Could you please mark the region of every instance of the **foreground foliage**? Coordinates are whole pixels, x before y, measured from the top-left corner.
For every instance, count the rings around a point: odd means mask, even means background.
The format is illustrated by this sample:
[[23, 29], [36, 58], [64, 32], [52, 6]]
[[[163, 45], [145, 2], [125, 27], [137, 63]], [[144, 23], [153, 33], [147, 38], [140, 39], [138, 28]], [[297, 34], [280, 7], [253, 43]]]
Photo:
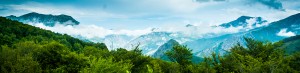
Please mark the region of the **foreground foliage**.
[[1, 73], [73, 73], [147, 73], [199, 73], [234, 72], [238, 73], [243, 72], [259, 73], [264, 72], [272, 73], [273, 72], [300, 72], [300, 53], [286, 54], [281, 46], [282, 42], [273, 43], [256, 41], [245, 37], [246, 45], [242, 45], [238, 44], [230, 49], [231, 52], [223, 56], [217, 54], [213, 54], [209, 57], [206, 57], [201, 63], [192, 63], [192, 54], [190, 49], [183, 45], [175, 45], [172, 50], [166, 52], [166, 56], [172, 61], [165, 61], [147, 56], [143, 55], [138, 47], [133, 48], [133, 50], [127, 50], [123, 48], [120, 48], [116, 50], [108, 51], [106, 47], [103, 43], [97, 43], [85, 42], [66, 35], [55, 33], [28, 25], [13, 21], [0, 17], [0, 56], [0, 65]]

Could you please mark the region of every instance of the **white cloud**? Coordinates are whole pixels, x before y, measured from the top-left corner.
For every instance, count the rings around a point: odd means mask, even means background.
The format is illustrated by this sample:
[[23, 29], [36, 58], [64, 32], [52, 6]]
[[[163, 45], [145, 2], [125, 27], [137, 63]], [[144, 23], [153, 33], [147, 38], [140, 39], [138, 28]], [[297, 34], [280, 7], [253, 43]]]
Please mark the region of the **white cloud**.
[[[114, 34], [124, 34], [128, 35], [135, 36], [151, 32], [151, 27], [155, 27], [159, 28], [157, 31], [173, 32], [176, 33], [178, 32], [191, 37], [201, 37], [205, 34], [212, 33], [216, 34], [231, 33], [235, 33], [240, 31], [244, 27], [232, 27], [228, 28], [216, 27], [210, 27], [213, 25], [217, 25], [228, 22], [234, 20], [242, 15], [250, 16], [255, 17], [262, 17], [270, 22], [278, 20], [299, 12], [296, 10], [286, 9], [286, 11], [280, 11], [268, 8], [268, 7], [258, 3], [251, 5], [245, 5], [244, 0], [230, 0], [222, 2], [216, 2], [212, 1], [208, 2], [200, 3], [195, 0], [171, 0], [173, 1], [165, 0], [138, 0], [130, 2], [126, 0], [119, 0], [115, 3], [111, 3], [107, 4], [106, 9], [94, 9], [98, 7], [84, 8], [79, 8], [75, 6], [69, 5], [59, 5], [48, 3], [27, 2], [22, 4], [12, 5], [7, 5], [15, 10], [19, 10], [31, 12], [36, 12], [46, 14], [64, 14], [69, 15], [73, 17], [81, 23], [80, 25], [76, 26], [63, 26], [47, 27], [40, 25], [39, 26], [52, 31], [70, 34], [71, 35], [80, 35], [84, 36], [88, 38], [99, 37], [103, 37], [107, 35]], [[186, 24], [191, 24], [196, 25], [193, 27], [185, 27]], [[254, 20], [249, 20], [248, 23], [254, 23]], [[246, 27], [251, 29], [255, 28], [249, 25], [250, 26]], [[265, 25], [257, 25], [256, 27], [260, 27]], [[86, 23], [91, 24], [96, 24], [94, 25], [86, 25]], [[138, 28], [136, 29], [129, 29], [131, 28]], [[115, 30], [109, 30], [111, 29], [117, 29]]]
[[199, 38], [205, 37], [206, 34], [220, 34], [235, 33], [240, 31], [238, 30], [245, 29], [242, 27], [231, 27], [227, 28], [219, 27], [213, 27], [208, 25], [206, 26], [197, 26], [202, 24], [196, 24], [195, 22], [194, 26], [187, 27], [183, 26], [179, 26], [173, 25], [174, 26], [165, 27], [157, 28], [153, 31], [153, 28], [142, 29], [136, 30], [131, 30], [121, 29], [117, 30], [107, 29], [100, 26], [94, 25], [86, 25], [82, 24], [73, 26], [69, 25], [65, 26], [64, 24], [58, 24], [58, 23], [53, 27], [48, 27], [41, 23], [27, 23], [37, 27], [38, 27], [55, 32], [66, 34], [73, 36], [80, 36], [95, 42], [103, 42], [101, 41], [95, 41], [92, 39], [98, 38], [102, 38], [103, 40], [106, 36], [111, 35], [124, 35], [132, 37], [138, 37], [138, 36], [147, 34], [152, 32], [167, 32], [174, 33], [171, 35], [180, 35], [176, 37], [180, 37]]
[[230, 9], [225, 9], [226, 12], [229, 13], [242, 15], [248, 13], [244, 10], [243, 10], [236, 8], [228, 8]]
[[50, 27], [43, 25], [45, 24], [40, 23], [36, 23], [31, 25], [42, 28], [48, 30], [52, 30], [50, 31], [61, 33], [75, 36], [79, 35], [88, 39], [97, 38], [104, 38], [105, 36], [114, 34], [117, 35], [124, 35], [131, 36], [135, 37], [140, 35], [150, 33], [151, 31], [150, 27], [149, 29], [133, 30], [112, 30], [104, 28], [99, 26], [93, 25], [79, 25], [73, 26], [69, 25], [65, 26], [61, 24], [55, 24], [55, 26], [54, 27]]
[[[258, 17], [253, 17], [255, 18], [251, 18], [245, 21], [248, 23], [247, 25], [244, 29], [248, 30], [253, 29], [259, 27], [267, 26], [269, 23], [270, 22], [264, 22], [262, 21], [266, 21], [268, 20], [264, 20], [262, 17], [261, 23], [262, 22], [264, 23], [259, 24], [260, 21], [258, 21]], [[255, 26], [253, 25], [256, 24]]]
[[152, 9], [164, 10], [168, 10], [176, 12], [192, 12], [196, 10], [199, 6], [199, 3], [197, 3], [191, 0], [171, 0], [173, 1], [165, 0], [144, 0], [140, 2], [144, 5], [146, 5], [150, 7], [150, 8], [153, 7]]
[[256, 22], [256, 18], [252, 18], [245, 21], [248, 23], [246, 27], [246, 28], [251, 29], [253, 29], [253, 24], [257, 23]]
[[[299, 12], [296, 10], [286, 9], [286, 11], [280, 11], [268, 8], [268, 7], [261, 4], [257, 3], [251, 5], [247, 5], [244, 0], [228, 0], [220, 2], [211, 1], [199, 3], [197, 0], [171, 0], [173, 1], [165, 0], [137, 0], [133, 1], [121, 0], [116, 1], [110, 1], [113, 3], [108, 3], [107, 5], [104, 1], [99, 5], [88, 7], [77, 6], [66, 4], [66, 5], [51, 3], [26, 2], [22, 4], [6, 5], [15, 10], [19, 10], [31, 12], [36, 12], [46, 14], [64, 14], [69, 15], [73, 17], [82, 23], [89, 24], [93, 24], [100, 25], [105, 28], [120, 29], [134, 29], [138, 28], [142, 29], [150, 27], [161, 27], [162, 24], [177, 24], [186, 25], [181, 22], [187, 20], [193, 22], [197, 22], [201, 21], [202, 22], [213, 23], [213, 25], [217, 25], [223, 23], [229, 22], [242, 15], [257, 17], [262, 17], [270, 22], [278, 20]], [[101, 4], [106, 4], [105, 9], [101, 5]], [[131, 25], [133, 27], [127, 27]], [[17, 12], [15, 11], [9, 11], [12, 12]]]
[[195, 23], [189, 24], [193, 26], [190, 26], [188, 27], [180, 25], [173, 25], [171, 24], [162, 26], [161, 28], [158, 28], [154, 31], [159, 32], [170, 32], [174, 34], [172, 35], [181, 35], [181, 37], [199, 38], [205, 37], [208, 34], [214, 34], [219, 35], [223, 34], [236, 33], [241, 31], [239, 30], [246, 29], [241, 26], [242, 27], [232, 27], [226, 28], [220, 27], [216, 27], [210, 26], [213, 24], [198, 22], [200, 23]]
[[281, 29], [280, 32], [277, 33], [278, 36], [288, 37], [293, 36], [297, 35], [296, 34], [292, 32], [291, 31], [287, 32], [287, 28], [283, 28], [285, 29]]

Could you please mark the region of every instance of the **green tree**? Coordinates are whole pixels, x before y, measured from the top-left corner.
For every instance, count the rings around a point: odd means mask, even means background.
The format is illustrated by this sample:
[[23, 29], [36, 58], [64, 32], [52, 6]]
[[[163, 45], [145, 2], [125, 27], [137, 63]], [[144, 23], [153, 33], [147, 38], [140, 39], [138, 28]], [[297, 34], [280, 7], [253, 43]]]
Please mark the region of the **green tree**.
[[187, 67], [192, 73], [216, 73], [216, 70], [215, 70], [213, 65], [214, 63], [212, 58], [208, 57], [204, 58], [204, 60], [198, 64], [192, 64]]
[[135, 73], [141, 73], [148, 72], [148, 68], [147, 65], [150, 64], [151, 57], [142, 55], [141, 50], [140, 51], [138, 47], [136, 47], [132, 50], [128, 51], [126, 49], [120, 48], [116, 50], [114, 50], [110, 52], [111, 56], [115, 57], [114, 58], [114, 60], [119, 61], [129, 60], [133, 65], [133, 67], [131, 69], [132, 72]]
[[31, 54], [27, 54], [23, 55], [20, 53], [21, 51], [17, 49], [13, 49], [6, 46], [1, 46], [0, 53], [0, 67], [1, 71], [0, 72], [3, 73], [40, 73], [41, 71], [41, 69], [39, 63], [35, 61], [34, 60], [31, 56]]
[[184, 66], [187, 65], [192, 64], [191, 58], [192, 60], [192, 55], [191, 51], [193, 50], [188, 49], [187, 46], [179, 45], [174, 45], [172, 50], [168, 51], [165, 53], [171, 61], [179, 63], [179, 64]]
[[294, 71], [299, 73], [300, 71], [300, 66], [299, 68], [300, 64], [300, 52], [297, 52], [293, 54], [288, 57], [287, 58], [285, 62], [285, 63], [289, 63], [288, 64]]
[[213, 60], [215, 69], [219, 72], [255, 72], [253, 73], [260, 72], [292, 72], [292, 71], [284, 61], [285, 61], [284, 53], [282, 49], [281, 47], [280, 49], [281, 43], [281, 42], [274, 43], [257, 41], [250, 38], [245, 38], [246, 43], [246, 47], [241, 46], [243, 45], [238, 44], [235, 46], [231, 48], [231, 52], [221, 58], [222, 57], [216, 58], [215, 57], [217, 56], [213, 55], [213, 59], [217, 61], [214, 61]]
[[44, 45], [43, 46], [41, 49], [35, 50], [34, 54], [33, 52], [33, 57], [34, 57], [36, 61], [38, 61], [41, 66], [42, 70], [45, 72], [69, 72], [74, 73], [78, 72], [83, 68], [87, 66], [88, 66], [88, 62], [87, 64], [88, 58], [86, 57], [82, 54], [78, 54], [74, 52], [71, 52], [70, 49], [63, 45], [57, 42], [54, 41]]
[[169, 59], [170, 60], [173, 62], [177, 63], [181, 66], [180, 69], [181, 71], [179, 72], [190, 72], [190, 71], [187, 67], [192, 64], [192, 59], [191, 61], [192, 57], [192, 55], [191, 51], [193, 50], [188, 49], [186, 46], [182, 45], [174, 45], [172, 49], [169, 51], [168, 51], [165, 53], [166, 55]]
[[107, 59], [99, 58], [93, 58], [89, 61], [90, 65], [90, 67], [87, 67], [85, 68], [80, 72], [85, 73], [130, 73], [131, 69], [133, 65], [127, 61], [118, 61], [120, 62], [113, 61], [113, 60], [111, 57]]

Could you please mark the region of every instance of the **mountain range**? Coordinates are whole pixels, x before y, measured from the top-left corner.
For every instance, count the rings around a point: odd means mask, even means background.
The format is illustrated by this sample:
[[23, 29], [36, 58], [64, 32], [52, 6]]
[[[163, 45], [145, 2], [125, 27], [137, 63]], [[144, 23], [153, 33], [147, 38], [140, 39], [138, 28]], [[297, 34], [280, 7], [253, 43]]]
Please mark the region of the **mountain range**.
[[[229, 28], [235, 28], [240, 27], [242, 28], [241, 32], [218, 35], [219, 36], [212, 35], [208, 37], [205, 33], [203, 36], [205, 36], [200, 38], [195, 38], [184, 36], [181, 33], [161, 32], [154, 31], [148, 34], [141, 35], [137, 37], [133, 37], [125, 35], [109, 35], [103, 38], [95, 38], [96, 42], [104, 42], [110, 50], [117, 48], [121, 48], [121, 47], [129, 49], [135, 46], [139, 45], [142, 50], [142, 53], [148, 55], [158, 58], [163, 58], [163, 53], [171, 48], [172, 44], [176, 43], [185, 45], [189, 48], [193, 50], [194, 56], [202, 57], [209, 56], [213, 52], [220, 53], [218, 54], [223, 54], [227, 53], [232, 46], [238, 43], [244, 44], [244, 37], [248, 37], [257, 40], [275, 42], [282, 40], [285, 38], [299, 34], [300, 34], [300, 13], [293, 15], [278, 21], [273, 22], [269, 22], [261, 17], [242, 16], [230, 22], [221, 24], [216, 27]], [[70, 16], [66, 15], [51, 15], [41, 14], [33, 12], [33, 13], [26, 14], [18, 17], [14, 16], [7, 16], [6, 18], [19, 21], [25, 23], [42, 23], [47, 26], [55, 26], [57, 23], [65, 25], [70, 25], [74, 26], [79, 25], [79, 22], [74, 19]], [[192, 28], [194, 26], [189, 24], [184, 27], [188, 28]], [[82, 36], [81, 39], [85, 39]], [[211, 32], [207, 34], [212, 34]], [[71, 24], [67, 23], [71, 22]]]
[[[157, 51], [153, 54], [153, 58], [141, 54], [141, 50], [137, 49], [132, 50], [128, 51], [124, 49], [120, 49], [113, 51], [109, 51], [103, 43], [84, 42], [84, 41], [78, 39], [65, 34], [61, 34], [19, 22], [10, 20], [0, 16], [0, 25], [1, 29], [0, 38], [1, 49], [0, 53], [1, 57], [1, 64], [2, 72], [39, 72], [69, 72], [71, 73], [82, 72], [82, 70], [90, 70], [93, 72], [103, 72], [101, 71], [95, 71], [90, 69], [104, 70], [105, 68], [104, 72], [115, 70], [114, 72], [122, 72], [120, 69], [129, 67], [128, 70], [124, 70], [124, 72], [130, 72], [130, 71], [139, 73], [148, 72], [152, 72], [158, 70], [158, 72], [171, 73], [175, 70], [187, 69], [188, 70], [196, 70], [204, 68], [204, 70], [211, 70], [210, 68], [217, 70], [213, 67], [219, 68], [223, 68], [228, 70], [232, 68], [234, 69], [238, 69], [242, 66], [246, 66], [252, 70], [253, 68], [257, 68], [265, 70], [275, 67], [280, 67], [273, 71], [277, 72], [277, 71], [281, 70], [285, 70], [279, 72], [286, 72], [286, 68], [281, 68], [282, 66], [286, 66], [291, 69], [291, 73], [298, 72], [293, 70], [299, 70], [299, 53], [293, 53], [300, 50], [299, 47], [300, 36], [295, 36], [284, 39], [282, 41], [283, 46], [279, 46], [280, 43], [272, 44], [263, 44], [263, 42], [257, 42], [253, 40], [251, 44], [251, 48], [243, 48], [239, 46], [232, 50], [232, 52], [227, 54], [227, 56], [208, 57], [204, 59], [196, 56], [186, 55], [188, 54], [182, 54], [182, 51], [176, 52], [177, 59], [186, 57], [187, 56], [191, 58], [185, 59], [185, 62], [189, 62], [191, 64], [177, 64], [183, 62], [177, 61], [169, 62], [167, 58], [171, 59], [175, 57], [169, 56], [168, 57], [163, 53], [170, 50], [172, 50], [172, 46], [180, 44], [175, 40], [171, 39], [157, 49]], [[280, 47], [284, 47], [285, 51], [294, 52], [289, 55], [285, 55]], [[193, 71], [191, 72], [199, 73], [199, 71]], [[226, 44], [227, 43], [222, 43], [218, 45]], [[216, 66], [211, 64], [219, 64]], [[180, 72], [182, 71], [174, 71], [176, 72]], [[232, 72], [238, 72], [237, 70]], [[220, 46], [216, 47], [219, 48]], [[160, 69], [153, 69], [158, 68]], [[265, 72], [267, 71], [260, 71]]]
[[[244, 37], [252, 38], [256, 40], [265, 41], [276, 42], [288, 37], [290, 37], [288, 36], [284, 36], [280, 35], [280, 33], [285, 34], [289, 33], [293, 33], [295, 35], [290, 35], [290, 36], [294, 36], [298, 34], [300, 34], [299, 32], [300, 22], [300, 13], [293, 15], [278, 21], [273, 22], [269, 24], [266, 26], [253, 29], [248, 31], [231, 34], [228, 34], [217, 37], [211, 38], [204, 38], [188, 42], [184, 43], [185, 44], [189, 46], [187, 47], [193, 48], [193, 50], [197, 52], [196, 55], [198, 56], [202, 56], [212, 54], [210, 53], [215, 52], [226, 53], [231, 47], [239, 42], [243, 44], [244, 44]], [[222, 44], [225, 43], [227, 44]]]

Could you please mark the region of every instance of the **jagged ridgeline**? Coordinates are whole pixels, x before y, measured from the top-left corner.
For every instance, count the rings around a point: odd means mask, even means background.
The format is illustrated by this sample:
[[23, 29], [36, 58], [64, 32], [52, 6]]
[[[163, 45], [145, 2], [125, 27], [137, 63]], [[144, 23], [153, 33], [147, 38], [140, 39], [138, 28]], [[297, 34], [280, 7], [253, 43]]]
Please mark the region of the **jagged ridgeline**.
[[107, 48], [104, 43], [99, 43], [85, 42], [78, 39], [65, 34], [61, 34], [52, 32], [53, 31], [46, 30], [32, 26], [25, 24], [22, 23], [17, 21], [13, 21], [4, 17], [0, 17], [0, 38], [0, 45], [14, 46], [11, 44], [16, 43], [23, 41], [32, 41], [36, 43], [40, 43], [52, 41], [55, 41], [65, 45], [73, 50], [79, 50], [81, 46], [82, 47], [89, 46], [94, 46], [103, 49], [107, 49]]
[[5, 17], [13, 20], [15, 20], [25, 23], [42, 23], [46, 26], [52, 27], [56, 25], [54, 24], [61, 24], [66, 26], [67, 25], [71, 25], [71, 26], [75, 25], [79, 25], [80, 22], [76, 21], [73, 17], [66, 15], [63, 14], [59, 15], [54, 15], [48, 14], [50, 15], [35, 13], [37, 12], [33, 12], [23, 15], [19, 16], [19, 17], [12, 15]]

